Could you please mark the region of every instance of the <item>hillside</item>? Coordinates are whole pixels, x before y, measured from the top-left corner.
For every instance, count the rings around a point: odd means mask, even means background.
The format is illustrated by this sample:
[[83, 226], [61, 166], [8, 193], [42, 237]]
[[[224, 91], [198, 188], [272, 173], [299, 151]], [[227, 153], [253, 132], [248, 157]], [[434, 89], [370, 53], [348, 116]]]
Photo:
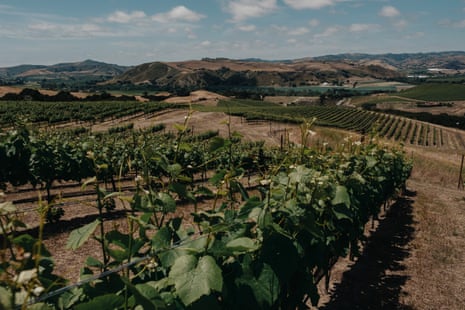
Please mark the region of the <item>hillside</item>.
[[404, 71], [418, 71], [432, 69], [442, 69], [456, 71], [460, 71], [465, 70], [465, 52], [459, 51], [451, 51], [449, 52], [419, 53], [385, 54], [360, 54], [358, 53], [348, 54], [328, 55], [314, 58], [314, 60], [319, 61], [346, 62], [353, 62], [361, 65], [366, 64], [377, 64], [389, 68]]
[[261, 87], [265, 86], [284, 87], [315, 86], [324, 83], [350, 86], [362, 82], [394, 80], [403, 79], [411, 74], [433, 76], [465, 74], [465, 52], [439, 52], [437, 53], [395, 54], [344, 54], [289, 60], [264, 60], [253, 58], [238, 60], [223, 58], [205, 58], [197, 60], [165, 62], [157, 61], [142, 64], [132, 67], [122, 66], [89, 60], [78, 62], [61, 63], [49, 66], [41, 65], [22, 65], [6, 68], [0, 68], [0, 83], [11, 86], [17, 82], [39, 82], [43, 88], [56, 89], [70, 88], [88, 89], [100, 83], [117, 88], [121, 85], [144, 85], [161, 89], [213, 89], [235, 87]]
[[91, 60], [87, 60], [79, 62], [61, 63], [47, 66], [45, 65], [22, 65], [4, 68], [0, 68], [0, 78], [7, 79], [13, 79], [17, 78], [28, 79], [67, 79], [73, 77], [80, 77], [84, 76], [95, 77], [112, 77], [120, 74], [127, 70], [128, 67]]
[[164, 88], [172, 87], [191, 88], [198, 88], [224, 86], [295, 86], [318, 85], [324, 82], [347, 82], [347, 80], [368, 78], [375, 79], [393, 79], [401, 77], [400, 72], [376, 65], [356, 65], [344, 62], [324, 62], [308, 60], [282, 61], [273, 62], [241, 60], [235, 60], [221, 58], [217, 59], [207, 59], [179, 62], [156, 62], [143, 64], [130, 69], [121, 75], [113, 79], [108, 83], [127, 83], [138, 84], [145, 83]]

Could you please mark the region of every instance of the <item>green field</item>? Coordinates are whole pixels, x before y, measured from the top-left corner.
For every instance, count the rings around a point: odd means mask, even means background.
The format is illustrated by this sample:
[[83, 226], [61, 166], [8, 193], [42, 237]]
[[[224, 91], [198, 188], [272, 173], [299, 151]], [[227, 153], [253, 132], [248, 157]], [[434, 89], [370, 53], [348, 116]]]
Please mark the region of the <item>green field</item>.
[[429, 101], [452, 101], [465, 100], [465, 85], [461, 84], [425, 84], [403, 91], [399, 92], [399, 96], [405, 97], [413, 99]]

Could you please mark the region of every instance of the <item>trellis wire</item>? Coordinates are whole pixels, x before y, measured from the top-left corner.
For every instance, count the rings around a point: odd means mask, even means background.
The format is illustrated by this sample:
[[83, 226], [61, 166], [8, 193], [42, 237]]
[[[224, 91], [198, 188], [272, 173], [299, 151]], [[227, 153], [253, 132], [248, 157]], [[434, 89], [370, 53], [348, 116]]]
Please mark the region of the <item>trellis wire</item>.
[[[100, 279], [110, 275], [118, 272], [147, 260], [154, 258], [155, 256], [168, 251], [173, 250], [187, 244], [198, 240], [202, 237], [205, 237], [204, 232], [196, 232], [176, 242], [168, 248], [161, 249], [149, 254], [142, 257], [136, 258], [127, 263], [121, 265], [113, 269], [105, 271], [99, 274], [77, 282], [73, 284], [63, 287], [53, 291], [36, 298], [28, 303], [29, 306], [43, 301], [71, 290], [72, 289]], [[233, 227], [236, 223], [232, 223], [223, 227], [225, 229]], [[221, 224], [217, 224], [212, 226], [210, 230], [215, 230], [215, 226], [222, 226]], [[238, 213], [238, 217], [246, 214], [246, 212], [242, 213]], [[22, 307], [17, 307], [18, 310]]]

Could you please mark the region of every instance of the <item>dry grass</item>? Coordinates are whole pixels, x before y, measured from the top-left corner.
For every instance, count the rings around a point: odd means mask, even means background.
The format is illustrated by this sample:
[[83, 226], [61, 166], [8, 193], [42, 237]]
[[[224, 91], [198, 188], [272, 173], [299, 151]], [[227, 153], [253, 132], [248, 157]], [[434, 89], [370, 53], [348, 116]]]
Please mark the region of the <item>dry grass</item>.
[[331, 284], [331, 294], [324, 296], [319, 308], [327, 310], [340, 309], [448, 309], [456, 310], [465, 309], [465, 191], [457, 189], [461, 154], [429, 148], [409, 147], [406, 152], [414, 160], [414, 167], [411, 178], [408, 182], [409, 195], [399, 200], [380, 221], [376, 231], [372, 232], [364, 248], [363, 255], [354, 263], [345, 259], [338, 263], [336, 273]]
[[405, 262], [406, 268], [409, 278], [403, 289], [406, 293], [401, 300], [405, 304], [415, 309], [463, 309], [465, 301], [465, 191], [457, 189], [460, 161], [459, 154], [418, 151], [414, 153], [414, 170], [408, 186], [417, 191], [413, 206], [415, 237], [409, 246], [411, 255]]

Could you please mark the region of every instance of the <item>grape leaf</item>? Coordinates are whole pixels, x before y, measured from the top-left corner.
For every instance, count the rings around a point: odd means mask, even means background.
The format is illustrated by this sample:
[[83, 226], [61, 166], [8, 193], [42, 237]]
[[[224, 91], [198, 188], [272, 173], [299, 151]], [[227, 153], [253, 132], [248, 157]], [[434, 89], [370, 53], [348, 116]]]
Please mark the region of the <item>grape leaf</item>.
[[213, 291], [221, 291], [223, 284], [222, 272], [216, 263], [213, 257], [209, 256], [204, 256], [199, 259], [192, 255], [185, 255], [178, 258], [175, 262], [169, 274], [169, 276], [174, 282], [177, 294], [183, 303], [187, 306], [198, 300], [203, 296], [208, 295]]

